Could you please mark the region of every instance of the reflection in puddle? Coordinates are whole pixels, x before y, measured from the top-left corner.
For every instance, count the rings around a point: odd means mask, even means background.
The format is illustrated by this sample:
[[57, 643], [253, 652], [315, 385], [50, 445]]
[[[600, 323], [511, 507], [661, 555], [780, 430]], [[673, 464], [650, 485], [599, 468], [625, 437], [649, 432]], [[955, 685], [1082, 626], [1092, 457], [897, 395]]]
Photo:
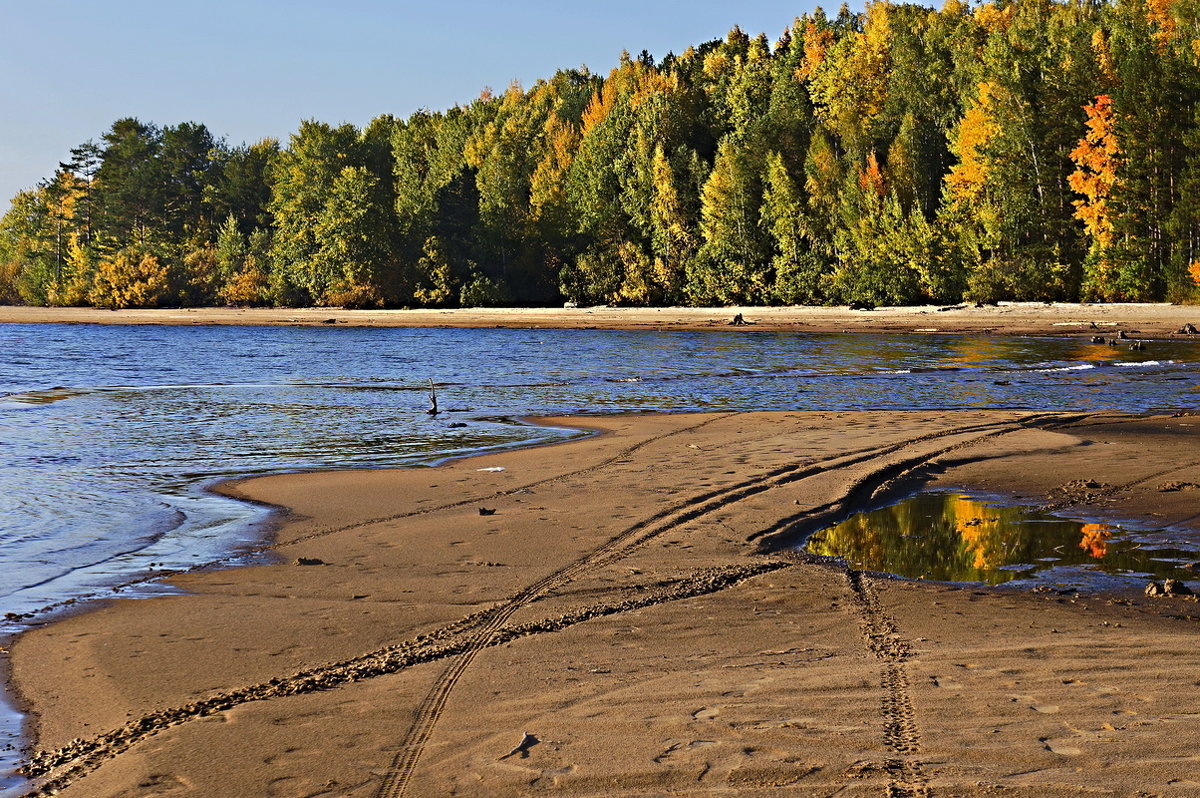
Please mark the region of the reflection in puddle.
[[1197, 573], [1183, 566], [1200, 559], [1200, 549], [1179, 547], [1178, 541], [1159, 541], [1163, 533], [1139, 532], [1135, 535], [1113, 525], [1075, 521], [1043, 514], [1030, 507], [1002, 505], [956, 493], [920, 493], [888, 507], [855, 515], [835, 526], [814, 533], [806, 542], [805, 551], [820, 555], [842, 557], [855, 567], [908, 577], [954, 582], [977, 582], [997, 584], [1036, 576], [1038, 581], [1093, 584], [1113, 579], [1195, 579]]

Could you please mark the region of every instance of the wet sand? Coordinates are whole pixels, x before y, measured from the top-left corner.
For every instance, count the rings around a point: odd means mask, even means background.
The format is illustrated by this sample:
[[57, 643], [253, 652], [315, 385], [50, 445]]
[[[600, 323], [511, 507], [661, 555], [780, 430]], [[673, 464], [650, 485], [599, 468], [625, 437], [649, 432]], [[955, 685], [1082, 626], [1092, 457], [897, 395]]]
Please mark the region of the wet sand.
[[1200, 483], [1200, 419], [994, 412], [799, 412], [560, 419], [604, 434], [557, 446], [469, 458], [435, 468], [274, 476], [232, 483], [228, 492], [288, 508], [275, 535], [279, 563], [176, 577], [190, 595], [122, 601], [30, 631], [12, 648], [11, 673], [34, 722], [40, 784], [67, 796], [515, 796], [519, 795], [960, 796], [1196, 795], [1200, 790], [1194, 698], [1200, 679], [1200, 649], [1195, 644], [1200, 605], [1189, 599], [972, 589], [890, 579], [789, 553], [786, 541], [817, 525], [922, 484], [1000, 491], [1070, 512], [1200, 531], [1200, 490], [1170, 488]]
[[[1162, 304], [1135, 304], [1001, 303], [997, 306], [976, 307], [972, 305], [884, 308], [868, 311], [823, 307], [638, 308], [591, 307], [587, 308], [518, 308], [426, 310], [345, 310], [338, 308], [272, 309], [217, 308], [112, 311], [92, 308], [0, 307], [0, 323], [162, 324], [167, 325], [228, 324], [313, 326], [328, 325], [399, 327], [478, 327], [604, 329], [696, 330], [823, 332], [906, 332], [923, 333], [1045, 335], [1082, 337], [1127, 335], [1139, 339], [1168, 339], [1182, 336], [1177, 332], [1190, 323], [1200, 330], [1200, 307]], [[743, 327], [729, 324], [739, 313], [746, 323]]]

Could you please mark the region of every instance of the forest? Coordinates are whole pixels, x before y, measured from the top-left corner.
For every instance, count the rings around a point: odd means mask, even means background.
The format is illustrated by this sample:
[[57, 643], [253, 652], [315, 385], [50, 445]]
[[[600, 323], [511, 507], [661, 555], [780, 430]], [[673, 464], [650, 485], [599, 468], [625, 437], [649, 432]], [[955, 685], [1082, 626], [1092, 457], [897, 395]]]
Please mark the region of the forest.
[[132, 307], [225, 305], [429, 307], [577, 304], [663, 305], [898, 304], [1002, 301], [1198, 301], [1200, 285], [1200, 0], [1000, 0], [973, 6], [949, 0], [939, 9], [877, 0], [860, 12], [804, 14], [775, 41], [741, 31], [661, 57], [623, 54], [607, 76], [575, 68], [442, 111], [423, 110], [405, 119], [382, 114], [364, 128], [305, 120], [285, 145], [272, 139], [232, 147], [195, 121], [165, 127], [127, 117], [71, 151], [50, 177], [14, 197], [0, 224], [0, 302], [63, 306]]

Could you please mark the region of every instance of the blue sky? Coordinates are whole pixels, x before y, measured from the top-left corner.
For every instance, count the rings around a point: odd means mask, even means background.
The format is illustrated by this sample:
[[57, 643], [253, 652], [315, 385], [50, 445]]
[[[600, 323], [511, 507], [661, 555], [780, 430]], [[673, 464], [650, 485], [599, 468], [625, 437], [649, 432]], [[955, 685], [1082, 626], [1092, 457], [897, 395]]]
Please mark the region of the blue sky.
[[645, 48], [658, 57], [725, 34], [735, 23], [750, 33], [766, 31], [773, 41], [793, 19], [817, 3], [774, 0], [664, 2], [624, 0], [584, 3], [523, 0], [516, 2], [384, 2], [380, 0], [298, 0], [178, 2], [159, 0], [0, 0], [0, 209], [18, 191], [51, 174], [72, 146], [100, 136], [119, 117], [132, 116], [160, 124], [199, 121], [234, 144], [273, 136], [285, 141], [303, 119], [362, 124], [383, 113], [405, 116], [420, 108], [442, 109], [475, 98], [485, 85], [500, 90], [516, 79], [526, 86], [560, 68], [582, 65], [606, 74], [624, 48], [635, 55]]

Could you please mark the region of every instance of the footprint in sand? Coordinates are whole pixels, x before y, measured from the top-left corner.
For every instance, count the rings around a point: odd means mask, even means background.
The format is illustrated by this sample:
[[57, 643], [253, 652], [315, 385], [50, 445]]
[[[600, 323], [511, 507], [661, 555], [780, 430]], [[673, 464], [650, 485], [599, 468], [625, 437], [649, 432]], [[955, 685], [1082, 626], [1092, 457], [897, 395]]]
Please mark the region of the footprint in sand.
[[707, 740], [693, 740], [687, 743], [678, 742], [671, 745], [652, 760], [656, 763], [662, 764], [670, 760], [675, 756], [679, 754], [696, 751], [717, 745], [717, 741]]
[[719, 710], [711, 708], [702, 708], [692, 713], [692, 718], [699, 720], [705, 720], [714, 718], [719, 715]]
[[1042, 739], [1041, 741], [1046, 749], [1057, 754], [1067, 756], [1077, 756], [1083, 753], [1081, 749], [1073, 746], [1064, 741]]

